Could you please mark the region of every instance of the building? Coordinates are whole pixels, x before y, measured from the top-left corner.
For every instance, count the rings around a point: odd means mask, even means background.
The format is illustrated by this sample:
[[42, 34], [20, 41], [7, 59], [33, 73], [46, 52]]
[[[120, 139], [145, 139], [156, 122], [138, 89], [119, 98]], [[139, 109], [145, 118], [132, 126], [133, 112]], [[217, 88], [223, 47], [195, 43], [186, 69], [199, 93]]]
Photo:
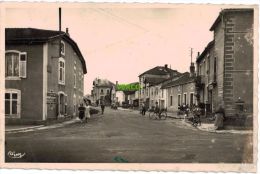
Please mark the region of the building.
[[196, 94], [197, 96], [196, 89], [196, 79], [195, 68], [194, 63], [191, 63], [190, 69], [190, 73], [188, 72], [177, 75], [175, 78], [164, 83], [161, 88], [165, 90], [166, 90], [166, 100], [167, 98], [166, 106], [168, 111], [174, 112], [178, 111], [178, 107], [184, 104], [190, 106], [197, 104]]
[[135, 82], [133, 83], [127, 84], [131, 86], [131, 85], [136, 87], [138, 88], [131, 89], [124, 91], [125, 99], [125, 103], [129, 104], [132, 107], [139, 107], [139, 91], [138, 86], [139, 88], [139, 82]]
[[5, 31], [5, 49], [6, 47], [5, 56], [5, 114], [7, 123], [16, 122], [34, 122], [55, 119], [77, 115], [77, 107], [82, 101], [84, 90], [84, 76], [87, 72], [85, 61], [76, 43], [69, 35], [68, 29], [66, 33], [62, 31], [45, 30], [32, 28], [7, 28]]
[[119, 106], [123, 106], [123, 104], [126, 104], [134, 107], [138, 107], [139, 105], [139, 99], [138, 94], [139, 82], [135, 82], [127, 84], [118, 84], [118, 81], [116, 81], [116, 87], [115, 91], [116, 95], [115, 94], [114, 102], [118, 104]]
[[[214, 40], [209, 48], [205, 50], [206, 55], [203, 54], [198, 57], [199, 71], [204, 72], [207, 78], [205, 84], [206, 95], [204, 101], [208, 100], [212, 105], [211, 109], [214, 110], [218, 104], [224, 104], [225, 110], [227, 116], [232, 116], [236, 114], [236, 102], [239, 101], [244, 103], [245, 110], [251, 114], [253, 111], [253, 25], [254, 13], [253, 9], [223, 9], [209, 30], [214, 32]], [[207, 70], [200, 69], [200, 63], [203, 59], [209, 65]], [[209, 54], [208, 52], [214, 52]]]
[[[167, 64], [164, 66], [158, 66], [151, 69], [139, 75], [139, 82], [140, 86], [139, 95], [139, 105], [144, 102], [147, 108], [148, 107], [153, 106], [157, 101], [159, 104], [159, 97], [160, 83], [170, 79], [179, 74], [179, 72], [170, 68], [168, 68]], [[164, 101], [160, 102], [164, 105], [165, 101], [165, 98]]]
[[115, 95], [115, 92], [113, 92], [115, 88], [115, 84], [106, 79], [104, 79], [96, 78], [93, 82], [93, 88], [92, 93], [94, 102], [96, 102], [96, 104], [99, 104], [101, 100], [104, 100], [106, 104], [106, 105], [110, 105], [112, 101], [112, 99], [116, 96], [112, 96], [112, 94]]
[[197, 67], [197, 76], [199, 83], [197, 86], [198, 100], [198, 102], [203, 104], [207, 107], [207, 112], [213, 112], [216, 110], [217, 106], [218, 93], [217, 82], [217, 60], [214, 53], [214, 41], [211, 41], [204, 50], [200, 56], [199, 53], [196, 61]]

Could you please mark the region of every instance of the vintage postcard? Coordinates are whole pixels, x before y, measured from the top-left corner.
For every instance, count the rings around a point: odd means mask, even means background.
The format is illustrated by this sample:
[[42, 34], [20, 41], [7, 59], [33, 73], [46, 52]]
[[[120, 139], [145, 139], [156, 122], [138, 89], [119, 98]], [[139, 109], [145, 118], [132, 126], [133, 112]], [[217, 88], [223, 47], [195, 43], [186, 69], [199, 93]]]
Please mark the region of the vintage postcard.
[[258, 5], [174, 4], [146, 3], [0, 3], [1, 57], [0, 61], [1, 89], [1, 163], [0, 168], [119, 170], [168, 171], [241, 172], [256, 172], [257, 153], [258, 77], [258, 44], [259, 18]]

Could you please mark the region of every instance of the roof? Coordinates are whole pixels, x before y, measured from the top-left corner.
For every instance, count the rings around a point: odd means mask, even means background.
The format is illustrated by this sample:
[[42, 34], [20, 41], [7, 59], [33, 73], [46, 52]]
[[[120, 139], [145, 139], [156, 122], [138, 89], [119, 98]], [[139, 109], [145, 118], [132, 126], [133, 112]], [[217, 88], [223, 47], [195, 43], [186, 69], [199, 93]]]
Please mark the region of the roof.
[[146, 77], [145, 79], [145, 83], [149, 83], [151, 85], [155, 85], [163, 82], [164, 81], [168, 80], [169, 79], [162, 78], [150, 77]]
[[214, 45], [214, 40], [208, 43], [208, 44], [201, 54], [197, 57], [196, 61], [197, 63], [203, 59], [203, 58]]
[[8, 44], [42, 44], [54, 39], [61, 38], [67, 41], [73, 48], [79, 57], [80, 60], [82, 64], [84, 75], [85, 73], [86, 75], [87, 71], [85, 60], [76, 42], [71, 38], [64, 32], [62, 31], [48, 30], [32, 28], [6, 28], [5, 31], [5, 43]]
[[145, 74], [160, 75], [167, 75], [173, 73], [178, 73], [178, 72], [177, 70], [173, 70], [170, 68], [163, 66], [157, 66], [153, 68], [144, 72], [145, 73], [140, 74], [139, 77]]
[[162, 84], [162, 88], [165, 88], [163, 89], [171, 87], [185, 84], [190, 83], [195, 81], [195, 77], [193, 77], [195, 76], [191, 77], [189, 72], [186, 72], [184, 73], [178, 78], [177, 79], [163, 85]]
[[223, 14], [224, 15], [225, 13], [232, 12], [253, 12], [253, 8], [231, 8], [229, 9], [224, 9], [220, 12], [218, 16], [211, 27], [210, 26], [210, 31], [213, 31], [221, 20]]
[[96, 83], [95, 87], [112, 87], [116, 85], [110, 81], [106, 79], [96, 79], [99, 80], [97, 84]]

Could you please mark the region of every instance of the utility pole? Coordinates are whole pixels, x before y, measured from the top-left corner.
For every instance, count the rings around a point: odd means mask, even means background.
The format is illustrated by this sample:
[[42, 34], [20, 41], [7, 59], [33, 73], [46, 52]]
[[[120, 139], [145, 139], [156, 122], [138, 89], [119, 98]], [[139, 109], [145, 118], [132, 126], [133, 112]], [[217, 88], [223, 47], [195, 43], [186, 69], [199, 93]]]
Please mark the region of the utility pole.
[[190, 53], [191, 58], [191, 62], [192, 64], [192, 60], [193, 48], [191, 48]]

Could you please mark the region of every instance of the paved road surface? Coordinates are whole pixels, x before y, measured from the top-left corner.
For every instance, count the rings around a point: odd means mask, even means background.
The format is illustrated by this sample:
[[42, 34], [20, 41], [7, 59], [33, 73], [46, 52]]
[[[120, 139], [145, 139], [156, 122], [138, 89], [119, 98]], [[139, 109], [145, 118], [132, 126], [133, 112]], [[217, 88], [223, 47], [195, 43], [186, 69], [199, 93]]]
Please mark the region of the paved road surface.
[[[231, 163], [252, 162], [252, 135], [226, 134], [218, 134], [205, 132], [192, 128], [183, 126], [180, 121], [175, 119], [159, 120], [150, 120], [146, 117], [143, 117], [136, 112], [113, 110], [106, 108], [105, 115], [97, 115], [93, 116], [88, 124], [77, 123], [54, 129], [23, 133], [10, 134], [6, 134], [6, 162], [101, 162], [114, 163], [118, 162], [151, 163], [210, 163], [227, 162]], [[25, 153], [24, 157], [14, 159], [7, 156], [8, 152]]]

